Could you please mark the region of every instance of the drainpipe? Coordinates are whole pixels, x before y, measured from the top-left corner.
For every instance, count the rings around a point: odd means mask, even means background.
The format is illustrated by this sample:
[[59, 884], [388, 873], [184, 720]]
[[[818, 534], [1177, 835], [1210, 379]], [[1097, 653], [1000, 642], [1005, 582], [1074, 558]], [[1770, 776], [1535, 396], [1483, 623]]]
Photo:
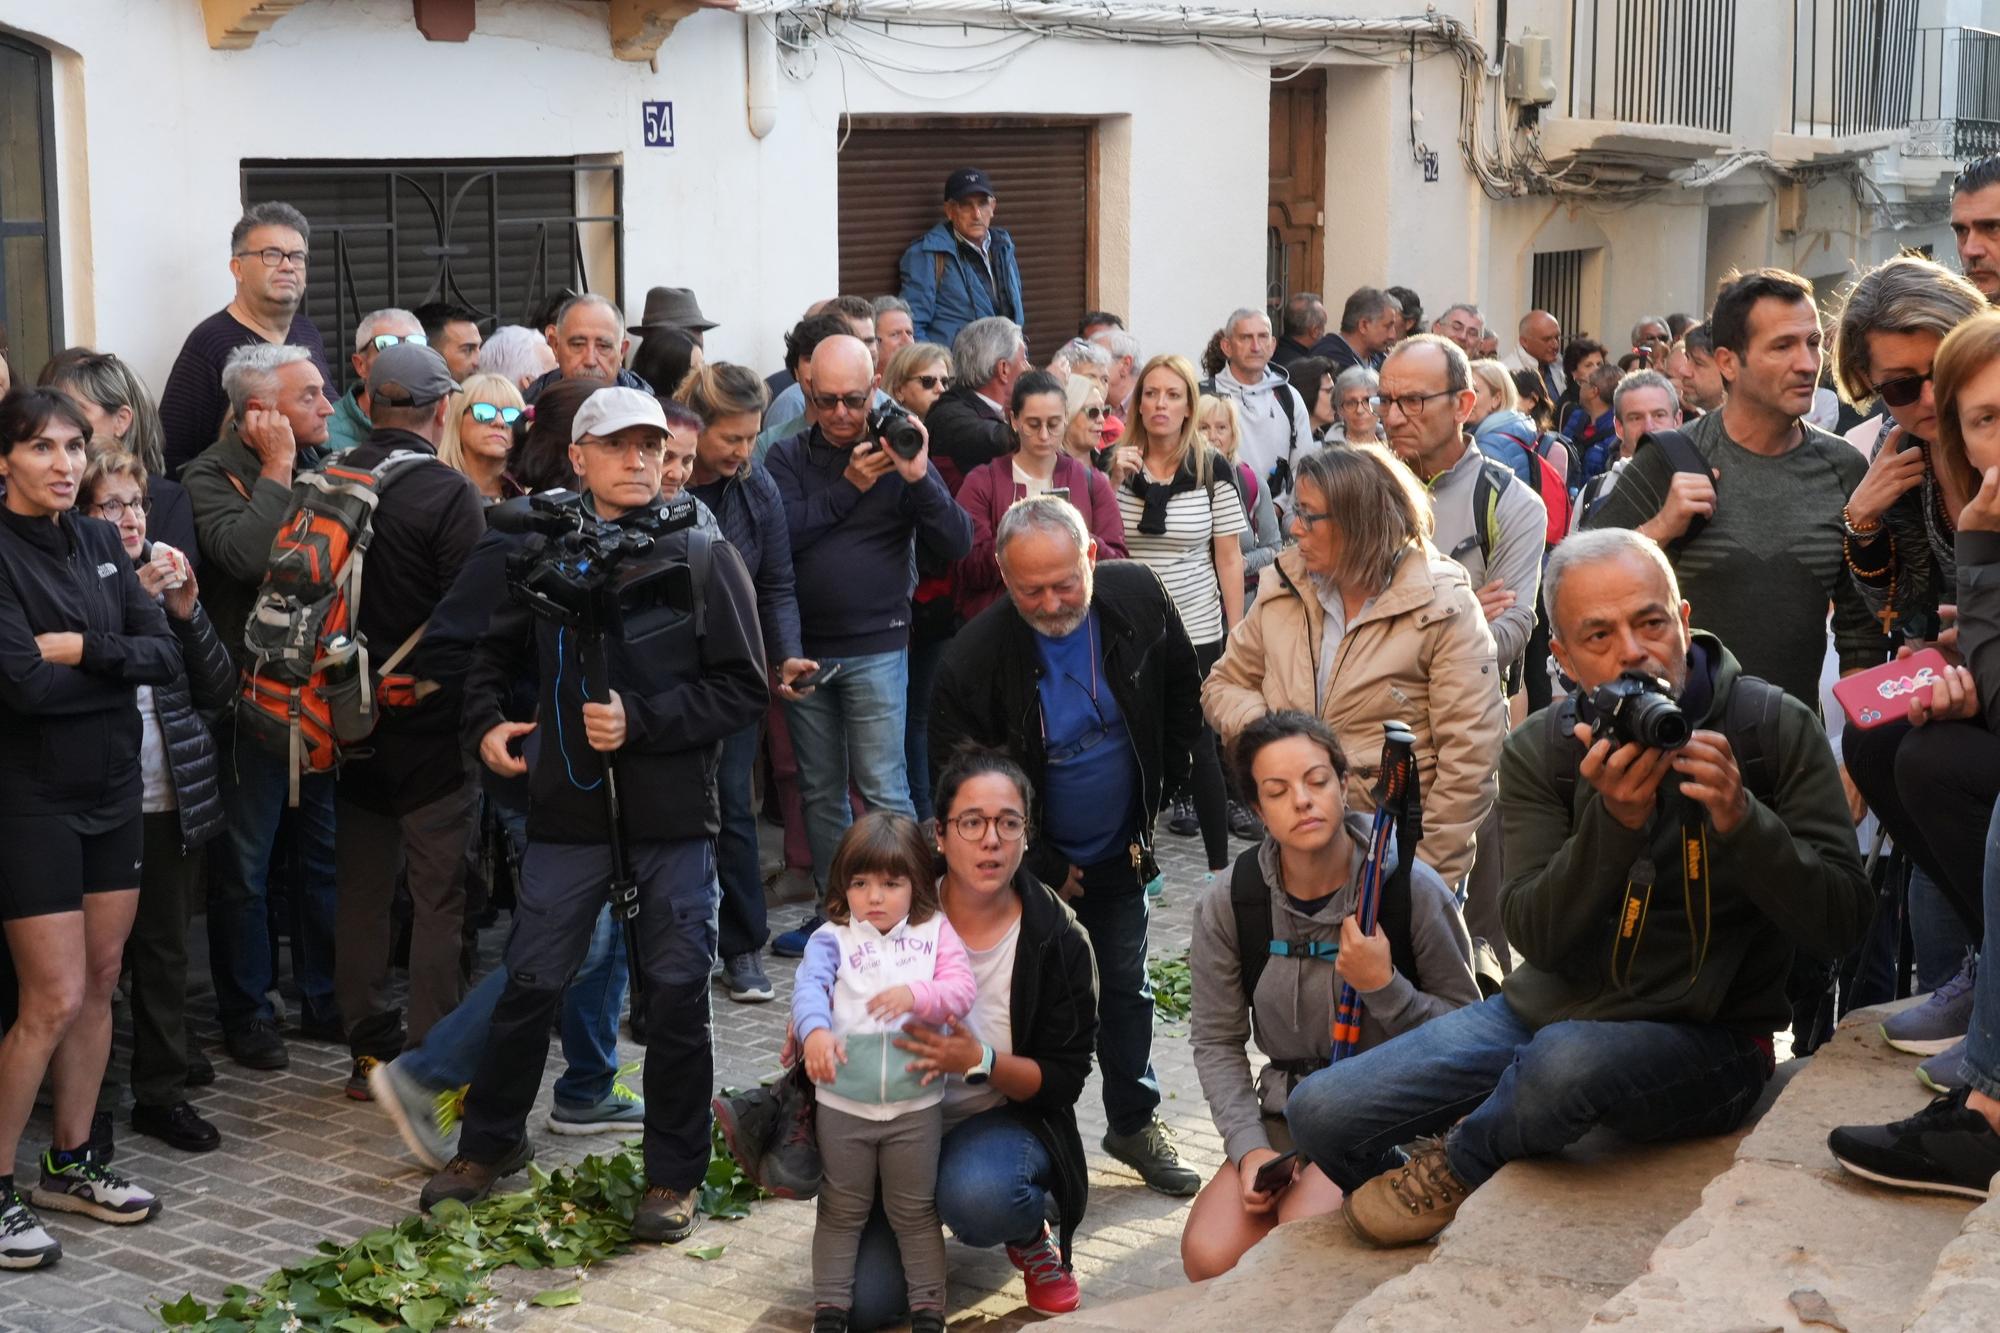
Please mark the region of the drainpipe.
[[768, 135], [775, 126], [777, 118], [778, 59], [775, 33], [770, 20], [747, 15], [744, 19], [746, 46], [746, 99], [749, 130], [760, 140]]

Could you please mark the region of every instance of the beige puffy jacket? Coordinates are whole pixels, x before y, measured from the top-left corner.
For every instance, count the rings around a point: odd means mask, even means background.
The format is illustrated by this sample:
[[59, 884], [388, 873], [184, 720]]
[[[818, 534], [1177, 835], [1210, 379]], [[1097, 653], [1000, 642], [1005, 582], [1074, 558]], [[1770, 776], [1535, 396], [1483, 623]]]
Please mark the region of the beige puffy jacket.
[[1497, 767], [1508, 718], [1495, 661], [1495, 644], [1464, 568], [1427, 545], [1401, 560], [1387, 588], [1349, 625], [1330, 676], [1327, 700], [1314, 708], [1325, 613], [1295, 546], [1262, 573], [1257, 600], [1230, 636], [1201, 693], [1206, 717], [1227, 745], [1256, 718], [1283, 708], [1316, 713], [1333, 729], [1351, 761], [1346, 796], [1350, 810], [1373, 811], [1385, 721], [1403, 720], [1415, 734], [1425, 822], [1419, 855], [1450, 885], [1471, 869], [1476, 831], [1495, 800]]

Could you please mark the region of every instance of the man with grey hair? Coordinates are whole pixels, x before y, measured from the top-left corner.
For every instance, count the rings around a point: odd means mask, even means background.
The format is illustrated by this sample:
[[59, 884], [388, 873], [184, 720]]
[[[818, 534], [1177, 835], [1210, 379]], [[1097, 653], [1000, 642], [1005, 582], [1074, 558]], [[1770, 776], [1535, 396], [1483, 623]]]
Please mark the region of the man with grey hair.
[[[1361, 1240], [1381, 1247], [1417, 1243], [1441, 1232], [1468, 1196], [1510, 1160], [1554, 1154], [1602, 1123], [1639, 1142], [1727, 1133], [1745, 1120], [1773, 1071], [1772, 1032], [1791, 1021], [1785, 984], [1795, 952], [1840, 958], [1866, 931], [1873, 902], [1831, 750], [1813, 709], [1745, 673], [1723, 642], [1692, 628], [1671, 567], [1653, 541], [1630, 531], [1581, 533], [1556, 548], [1548, 572], [1552, 652], [1579, 691], [1515, 729], [1504, 746], [1499, 785], [1507, 835], [1509, 933], [1525, 956], [1498, 994], [1310, 1076], [1293, 1091], [1285, 1111], [1298, 1151], [1344, 1190], [1344, 1216]], [[1677, 748], [1651, 744], [1607, 718], [1595, 702], [1603, 688], [1637, 690], [1673, 707], [1690, 734]], [[1410, 1160], [1396, 1146], [1432, 1133]]]
[[909, 303], [894, 295], [882, 295], [873, 301], [875, 345], [873, 349], [878, 369], [886, 364], [895, 352], [915, 342], [913, 315]]
[[547, 339], [558, 364], [524, 390], [524, 398], [532, 404], [545, 387], [557, 380], [580, 378], [603, 380], [652, 393], [652, 385], [623, 366], [630, 343], [619, 307], [607, 298], [595, 293], [571, 297], [558, 308], [554, 329]]
[[536, 381], [557, 368], [557, 359], [546, 338], [535, 330], [519, 325], [508, 325], [496, 329], [485, 340], [480, 350], [480, 365], [483, 372], [502, 375], [524, 391]]
[[1683, 421], [1679, 393], [1671, 380], [1657, 370], [1634, 370], [1620, 379], [1612, 397], [1612, 413], [1618, 455], [1600, 467], [1581, 491], [1571, 516], [1571, 531], [1581, 528], [1586, 512], [1614, 488], [1641, 440], [1653, 432], [1680, 429]]
[[1636, 321], [1631, 331], [1631, 348], [1648, 352], [1650, 364], [1657, 369], [1672, 341], [1667, 320], [1662, 317], [1645, 315]]
[[258, 342], [306, 347], [324, 378], [330, 379], [322, 334], [303, 311], [310, 227], [303, 215], [289, 204], [271, 201], [252, 205], [235, 224], [230, 237], [230, 268], [236, 291], [228, 306], [197, 324], [185, 340], [167, 380], [159, 402], [168, 471], [174, 473], [215, 441], [227, 407], [219, 378], [231, 350]]
[[1104, 346], [1079, 336], [1064, 344], [1050, 364], [1049, 371], [1060, 379], [1070, 375], [1081, 375], [1095, 383], [1102, 389], [1108, 390], [1113, 359], [1109, 351]]
[[355, 376], [354, 384], [337, 402], [334, 417], [329, 423], [329, 448], [336, 453], [345, 452], [367, 439], [374, 429], [369, 413], [366, 384], [369, 371], [382, 351], [405, 342], [428, 345], [428, 337], [416, 316], [408, 310], [391, 307], [368, 312], [357, 325], [350, 363]]
[[1139, 371], [1141, 351], [1140, 342], [1134, 334], [1122, 327], [1105, 327], [1091, 334], [1090, 340], [1107, 350], [1111, 354], [1110, 381], [1106, 391], [1107, 405], [1110, 411], [1121, 418], [1129, 416]]
[[1553, 314], [1544, 310], [1534, 310], [1523, 316], [1517, 327], [1518, 349], [1504, 362], [1510, 370], [1526, 370], [1535, 373], [1542, 381], [1550, 403], [1561, 401], [1568, 383], [1562, 367], [1562, 331], [1560, 323]]
[[1007, 593], [964, 627], [944, 653], [932, 698], [930, 764], [934, 781], [961, 743], [972, 742], [1006, 752], [1020, 762], [1035, 788], [1024, 863], [1042, 882], [1059, 888], [1090, 935], [1099, 975], [1097, 1048], [1108, 1128], [1103, 1147], [1161, 1193], [1185, 1197], [1199, 1190], [1201, 1178], [1182, 1164], [1156, 1112], [1162, 1096], [1149, 1060], [1154, 1008], [1146, 973], [1148, 909], [1144, 886], [1155, 876], [1152, 815], [1191, 772], [1193, 746], [1200, 732], [1199, 677], [1193, 648], [1157, 573], [1135, 561], [1096, 562], [1096, 547], [1076, 510], [1056, 496], [1019, 501], [1003, 516], [995, 535], [997, 558]]
[[1351, 293], [1344, 304], [1339, 333], [1326, 335], [1312, 349], [1314, 354], [1332, 361], [1334, 374], [1354, 364], [1366, 364], [1379, 370], [1389, 349], [1405, 336], [1403, 309], [1400, 300], [1381, 289], [1365, 285]]
[[952, 347], [954, 383], [932, 406], [925, 418], [934, 458], [953, 495], [973, 469], [1015, 449], [1009, 413], [1013, 384], [1029, 367], [1025, 340], [1020, 326], [1004, 316], [990, 316], [969, 322], [960, 329]]
[[[219, 375], [229, 415], [218, 439], [185, 466], [181, 479], [189, 494], [202, 561], [200, 600], [240, 668], [253, 665], [243, 630], [266, 573], [273, 542], [290, 508], [294, 478], [324, 462], [331, 406], [323, 376], [307, 348], [259, 340], [232, 350]], [[238, 738], [227, 716], [217, 726], [217, 752], [228, 757], [217, 773], [227, 832], [210, 859], [217, 878], [207, 915], [211, 971], [226, 1048], [237, 1064], [263, 1070], [286, 1068], [289, 1058], [268, 997], [274, 982], [267, 902], [272, 850], [288, 794], [289, 766], [253, 741]], [[292, 826], [302, 874], [294, 880], [296, 982], [303, 996], [302, 1030], [312, 1037], [338, 1041], [342, 1034], [334, 994], [334, 778], [330, 775], [301, 775]]]
[[1485, 323], [1483, 315], [1475, 304], [1462, 302], [1447, 307], [1431, 325], [1430, 332], [1446, 338], [1458, 344], [1470, 359], [1478, 359], [1478, 350]]
[[1325, 336], [1328, 313], [1319, 293], [1300, 292], [1292, 295], [1284, 305], [1279, 335], [1271, 359], [1279, 367], [1289, 369], [1293, 362], [1313, 354], [1313, 347]]
[[1275, 345], [1269, 319], [1262, 311], [1247, 307], [1232, 312], [1224, 326], [1221, 347], [1227, 363], [1202, 390], [1236, 400], [1241, 428], [1237, 459], [1248, 466], [1280, 512], [1281, 523], [1289, 505], [1294, 457], [1313, 447], [1309, 409], [1283, 369], [1271, 365]]

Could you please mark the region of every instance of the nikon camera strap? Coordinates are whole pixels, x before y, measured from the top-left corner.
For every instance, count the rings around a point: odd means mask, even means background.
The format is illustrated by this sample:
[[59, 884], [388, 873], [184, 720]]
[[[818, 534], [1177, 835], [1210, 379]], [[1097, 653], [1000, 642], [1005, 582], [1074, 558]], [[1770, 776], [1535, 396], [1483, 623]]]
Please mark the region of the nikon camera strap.
[[[1684, 797], [1678, 839], [1684, 911], [1689, 933], [1689, 961], [1688, 990], [1692, 990], [1709, 950], [1712, 934], [1712, 895], [1706, 812], [1703, 806]], [[1643, 939], [1658, 876], [1651, 859], [1639, 862], [1628, 879], [1619, 911], [1611, 961], [1611, 980], [1622, 990], [1630, 990], [1633, 970]]]

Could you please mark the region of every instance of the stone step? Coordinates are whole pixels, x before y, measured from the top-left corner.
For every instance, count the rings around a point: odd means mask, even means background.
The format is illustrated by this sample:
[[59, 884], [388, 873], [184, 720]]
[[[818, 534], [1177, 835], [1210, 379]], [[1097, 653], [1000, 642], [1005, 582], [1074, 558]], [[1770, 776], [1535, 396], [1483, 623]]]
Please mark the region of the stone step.
[[1941, 1252], [1959, 1233], [1973, 1202], [1878, 1188], [1845, 1175], [1825, 1147], [1826, 1134], [1836, 1125], [1887, 1122], [1921, 1109], [1928, 1096], [1914, 1078], [1915, 1059], [1889, 1049], [1875, 1029], [1886, 1009], [1854, 1014], [1791, 1081], [1778, 1102], [1739, 1145], [1734, 1163], [1703, 1190], [1699, 1207], [1662, 1240], [1642, 1275], [1604, 1303], [1589, 1321], [1588, 1329], [1636, 1333], [1671, 1330], [1797, 1330], [1808, 1333], [1831, 1327], [1858, 1333], [1899, 1330], [1932, 1276]]
[[1966, 1216], [1959, 1235], [1945, 1247], [1905, 1329], [1907, 1333], [1985, 1333], [2000, 1322], [2000, 1196], [1981, 1204]]

